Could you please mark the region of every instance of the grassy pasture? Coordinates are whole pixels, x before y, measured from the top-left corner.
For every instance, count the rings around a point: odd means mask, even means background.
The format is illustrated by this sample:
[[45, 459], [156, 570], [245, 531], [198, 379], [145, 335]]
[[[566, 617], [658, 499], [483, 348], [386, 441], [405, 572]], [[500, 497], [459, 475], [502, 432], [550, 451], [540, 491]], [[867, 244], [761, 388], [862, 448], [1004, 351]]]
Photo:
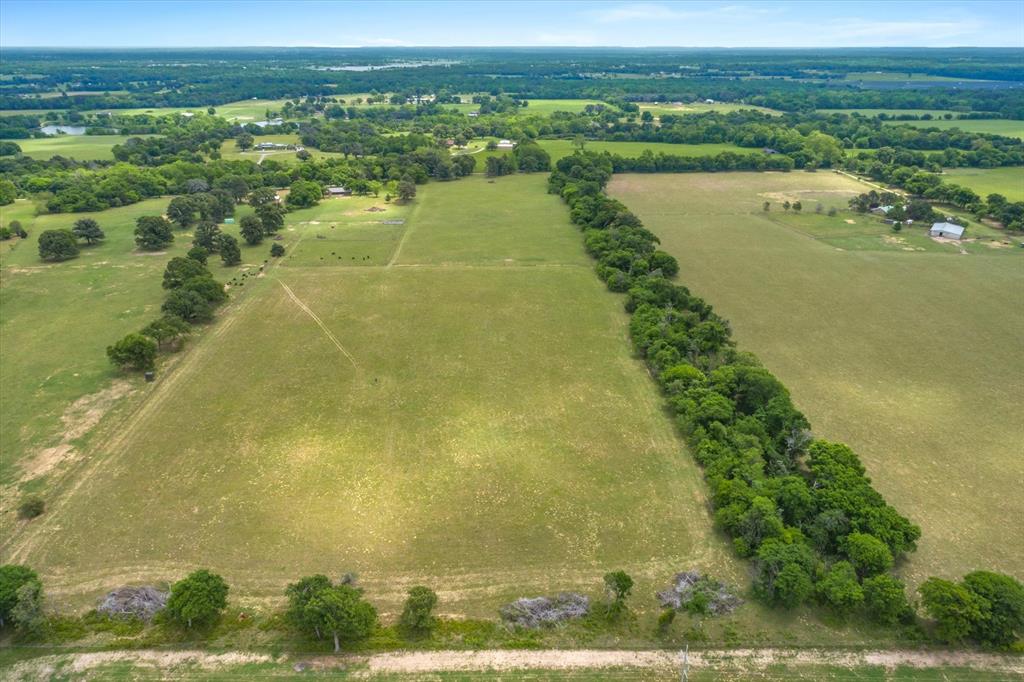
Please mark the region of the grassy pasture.
[[1024, 139], [1024, 121], [1003, 119], [981, 119], [979, 120], [967, 120], [895, 121], [889, 124], [894, 125], [903, 124], [921, 128], [933, 128], [944, 129], [958, 128], [962, 131], [993, 134]]
[[[746, 574], [711, 530], [699, 473], [684, 453], [640, 363], [630, 355], [621, 300], [603, 290], [558, 199], [545, 193], [545, 174], [487, 180], [481, 177], [423, 187], [409, 211], [404, 233], [383, 265], [357, 267], [309, 263], [308, 246], [325, 226], [325, 206], [287, 217], [285, 260], [265, 277], [250, 279], [225, 313], [155, 384], [141, 385], [137, 411], [107, 428], [80, 473], [44, 518], [24, 529], [2, 552], [39, 567], [57, 600], [82, 606], [111, 584], [174, 577], [199, 564], [225, 572], [239, 599], [277, 598], [287, 580], [312, 571], [355, 570], [387, 614], [394, 611], [408, 585], [423, 581], [437, 585], [448, 612], [493, 616], [496, 606], [514, 596], [599, 584], [603, 571], [622, 566], [636, 575], [646, 596], [682, 567], [701, 566], [733, 582], [744, 583]], [[369, 199], [336, 200], [351, 210]], [[145, 281], [159, 288], [159, 276], [151, 272]]]
[[641, 111], [650, 111], [656, 118], [666, 114], [679, 115], [696, 114], [712, 112], [728, 113], [741, 110], [754, 110], [773, 115], [778, 115], [782, 113], [769, 108], [730, 102], [717, 102], [713, 103], [699, 102], [676, 104], [667, 102], [652, 104], [638, 103]]
[[[1024, 576], [1024, 528], [1006, 521], [1024, 516], [1024, 505], [1016, 490], [1024, 473], [1018, 451], [1024, 436], [1020, 414], [1022, 385], [1013, 369], [1020, 365], [1024, 322], [1016, 295], [1022, 284], [1021, 261], [986, 245], [961, 256], [956, 248], [919, 250], [881, 244], [887, 235], [870, 235], [870, 226], [840, 212], [838, 222], [817, 224], [817, 234], [806, 223], [828, 217], [763, 214], [760, 203], [800, 197], [804, 205], [844, 206], [848, 197], [864, 188], [851, 179], [828, 173], [755, 174], [616, 176], [610, 191], [637, 212], [681, 263], [681, 280], [731, 320], [739, 346], [757, 353], [792, 391], [796, 402], [808, 415], [818, 436], [848, 442], [861, 455], [878, 490], [924, 529], [919, 549], [900, 570], [914, 584], [929, 575], [956, 576], [981, 566]], [[874, 240], [876, 249], [856, 249], [842, 243], [856, 238]]]
[[[587, 141], [585, 149], [591, 151], [608, 152], [625, 156], [638, 156], [648, 149], [656, 154], [661, 153], [685, 156], [708, 156], [727, 151], [743, 154], [757, 152], [757, 149], [739, 147], [728, 143], [682, 144], [655, 142], [611, 141]], [[477, 159], [476, 172], [484, 172], [487, 157], [511, 153], [510, 150], [485, 150], [488, 138], [471, 140], [466, 151], [457, 151], [453, 153], [472, 153]], [[543, 140], [538, 140], [538, 144], [550, 154], [552, 163], [577, 151], [572, 140], [555, 139]]]
[[[222, 157], [231, 160], [241, 160], [245, 159], [257, 162], [261, 157], [283, 162], [290, 162], [297, 161], [295, 150], [260, 151], [253, 149], [245, 151], [239, 150], [235, 139], [228, 139], [223, 142], [221, 148]], [[254, 145], [263, 142], [272, 142], [286, 144], [300, 144], [300, 136], [296, 134], [254, 135]], [[307, 147], [306, 150], [315, 158], [343, 157], [342, 153], [334, 152], [324, 152], [314, 148]]]
[[132, 136], [120, 135], [60, 135], [49, 137], [20, 140], [16, 141], [26, 155], [33, 158], [45, 160], [57, 155], [75, 159], [88, 161], [97, 160], [113, 160], [112, 147], [118, 144], [122, 144]]
[[984, 197], [991, 193], [998, 193], [1003, 195], [1011, 201], [1024, 201], [1024, 167], [1002, 167], [1000, 168], [957, 168], [944, 170], [942, 177], [944, 182], [965, 186], [975, 191], [979, 196]]
[[[71, 445], [80, 453], [93, 435], [93, 429], [109, 408], [117, 406], [137, 382], [124, 383], [105, 357], [106, 346], [157, 317], [164, 295], [160, 282], [166, 261], [188, 250], [191, 235], [176, 230], [176, 241], [164, 252], [153, 254], [136, 251], [133, 232], [137, 217], [162, 214], [168, 199], [155, 199], [98, 213], [34, 215], [33, 205], [23, 199], [0, 209], [0, 223], [6, 225], [17, 218], [29, 233], [28, 239], [0, 242], [0, 347], [0, 389], [5, 407], [0, 413], [0, 485], [39, 486], [38, 477], [61, 471], [76, 455], [48, 449]], [[37, 236], [46, 229], [69, 229], [75, 220], [86, 216], [98, 220], [107, 237], [101, 244], [83, 247], [80, 257], [54, 265], [38, 260]], [[242, 244], [244, 262], [262, 262], [270, 245], [252, 247]], [[210, 263], [215, 276], [224, 281], [233, 278], [236, 268], [224, 268], [215, 256]], [[16, 500], [2, 495], [4, 512], [0, 524], [10, 521], [6, 513]], [[221, 226], [225, 232], [237, 235], [237, 224]], [[251, 209], [239, 207], [238, 217]]]

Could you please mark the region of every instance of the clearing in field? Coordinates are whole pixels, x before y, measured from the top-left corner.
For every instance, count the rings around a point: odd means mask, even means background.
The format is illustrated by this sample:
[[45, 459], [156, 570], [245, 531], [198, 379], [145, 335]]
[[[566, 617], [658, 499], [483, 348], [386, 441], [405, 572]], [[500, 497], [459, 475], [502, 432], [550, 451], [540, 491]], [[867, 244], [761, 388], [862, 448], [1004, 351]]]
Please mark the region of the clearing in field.
[[113, 160], [112, 148], [116, 145], [122, 144], [131, 137], [150, 137], [146, 135], [135, 136], [117, 135], [59, 135], [46, 137], [20, 140], [15, 140], [25, 155], [36, 159], [47, 160], [56, 155], [83, 161], [106, 160]]
[[1024, 201], [1024, 167], [1002, 167], [1000, 168], [954, 168], [944, 170], [942, 177], [944, 182], [959, 185], [970, 188], [983, 198], [992, 193], [1002, 194], [1010, 201]]
[[[621, 298], [604, 290], [559, 199], [545, 193], [545, 174], [427, 184], [411, 206], [369, 213], [373, 199], [336, 199], [288, 216], [285, 259], [235, 293], [224, 315], [153, 384], [135, 383], [143, 397], [125, 420], [109, 420], [80, 470], [55, 497], [51, 511], [18, 533], [2, 554], [41, 569], [50, 595], [82, 607], [112, 585], [175, 578], [200, 565], [224, 573], [237, 599], [280, 598], [286, 582], [309, 573], [355, 571], [385, 613], [400, 603], [408, 586], [423, 582], [437, 587], [447, 612], [493, 617], [497, 606], [515, 597], [576, 588], [594, 590], [606, 570], [623, 567], [638, 579], [638, 608], [654, 609], [650, 595], [677, 571], [692, 566], [745, 586], [746, 572], [712, 531], [700, 473], [682, 448], [641, 365], [630, 353]], [[368, 224], [379, 215], [403, 225]], [[158, 274], [146, 272], [148, 286], [160, 287]], [[370, 253], [364, 244], [388, 245]], [[102, 349], [90, 349], [100, 365]]]
[[[930, 574], [952, 577], [980, 567], [1024, 576], [1024, 526], [1011, 520], [1024, 518], [1024, 498], [1018, 494], [1024, 472], [1019, 448], [1024, 439], [1020, 408], [1024, 394], [1019, 372], [1024, 324], [1018, 293], [1024, 280], [1020, 250], [981, 247], [960, 256], [958, 249], [917, 249], [920, 235], [906, 229], [900, 236], [880, 234], [858, 214], [785, 216], [778, 206], [785, 198], [800, 198], [805, 212], [819, 202], [842, 209], [850, 196], [865, 187], [839, 174], [821, 173], [744, 173], [616, 176], [610, 192], [634, 210], [681, 264], [680, 280], [711, 303], [732, 323], [739, 347], [755, 352], [792, 391], [795, 402], [808, 416], [818, 437], [848, 442], [863, 459], [879, 492], [923, 528], [922, 541], [902, 572], [914, 585]], [[887, 239], [908, 239], [908, 244], [886, 244]], [[761, 211], [764, 200], [772, 201], [771, 213]]]
[[893, 125], [902, 124], [920, 128], [936, 128], [944, 130], [954, 128], [967, 132], [985, 133], [1024, 139], [1024, 121], [1020, 120], [996, 119], [980, 119], [976, 120], [964, 120], [896, 121], [889, 123]]

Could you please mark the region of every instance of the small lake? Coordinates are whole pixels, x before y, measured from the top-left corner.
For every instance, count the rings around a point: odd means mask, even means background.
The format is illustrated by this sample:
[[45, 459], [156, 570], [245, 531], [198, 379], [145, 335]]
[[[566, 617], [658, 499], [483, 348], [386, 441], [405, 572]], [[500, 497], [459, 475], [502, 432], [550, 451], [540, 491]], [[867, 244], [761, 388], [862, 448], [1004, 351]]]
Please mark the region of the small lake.
[[51, 136], [56, 135], [84, 135], [86, 132], [86, 126], [47, 125], [40, 128], [40, 131], [45, 135]]

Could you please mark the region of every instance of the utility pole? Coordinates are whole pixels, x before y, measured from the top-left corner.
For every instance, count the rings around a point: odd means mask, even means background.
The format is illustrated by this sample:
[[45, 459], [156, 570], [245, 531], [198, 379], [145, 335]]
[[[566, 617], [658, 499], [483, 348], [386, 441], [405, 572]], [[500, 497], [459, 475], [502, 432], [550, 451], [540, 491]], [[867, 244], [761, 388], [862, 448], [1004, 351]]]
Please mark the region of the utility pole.
[[687, 643], [684, 651], [683, 664], [681, 674], [681, 682], [688, 682], [688, 643]]

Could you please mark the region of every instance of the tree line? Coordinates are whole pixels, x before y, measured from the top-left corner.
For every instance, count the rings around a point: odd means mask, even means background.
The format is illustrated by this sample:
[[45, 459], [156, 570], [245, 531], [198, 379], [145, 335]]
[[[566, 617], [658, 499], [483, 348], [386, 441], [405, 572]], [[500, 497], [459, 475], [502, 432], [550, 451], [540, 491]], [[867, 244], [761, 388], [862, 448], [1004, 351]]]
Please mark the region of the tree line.
[[[889, 573], [898, 560], [915, 549], [921, 529], [899, 513], [874, 489], [861, 461], [847, 445], [813, 438], [807, 418], [794, 406], [787, 389], [752, 354], [736, 349], [728, 321], [719, 316], [708, 303], [672, 281], [680, 269], [674, 257], [658, 249], [658, 239], [620, 202], [606, 196], [602, 191], [615, 170], [609, 155], [581, 152], [559, 160], [549, 180], [549, 191], [560, 195], [568, 205], [572, 222], [581, 228], [587, 252], [597, 261], [596, 272], [610, 290], [624, 293], [633, 344], [656, 380], [709, 485], [716, 524], [731, 536], [736, 553], [753, 561], [755, 593], [768, 604], [789, 608], [814, 600], [843, 615], [859, 609], [881, 623], [912, 622], [913, 612], [901, 581]], [[1024, 615], [1021, 585], [1008, 577], [997, 591], [1004, 597], [1010, 583], [1017, 615]], [[939, 621], [946, 616], [922, 587], [923, 606]], [[1002, 607], [990, 607], [988, 613], [977, 616], [992, 628]], [[978, 641], [993, 641], [973, 631]]]

